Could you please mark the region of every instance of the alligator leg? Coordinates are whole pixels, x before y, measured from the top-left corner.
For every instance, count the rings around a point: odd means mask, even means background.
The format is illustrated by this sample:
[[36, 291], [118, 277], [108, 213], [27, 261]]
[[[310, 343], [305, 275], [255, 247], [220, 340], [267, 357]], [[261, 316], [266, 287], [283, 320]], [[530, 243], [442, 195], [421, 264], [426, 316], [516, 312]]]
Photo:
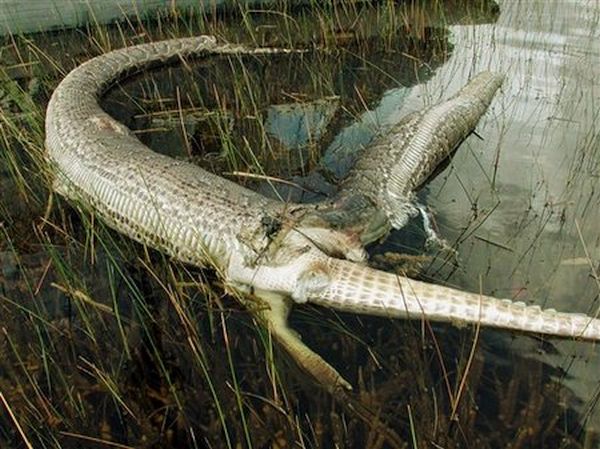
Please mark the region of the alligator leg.
[[426, 208], [423, 204], [417, 203], [416, 206], [421, 216], [424, 230], [426, 234], [426, 245], [429, 247], [436, 247], [456, 256], [458, 254], [457, 250], [450, 245], [444, 238], [440, 236], [432, 221], [433, 213]]
[[261, 319], [273, 336], [286, 350], [298, 364], [312, 375], [319, 383], [323, 385], [332, 393], [340, 389], [352, 390], [351, 385], [329, 364], [320, 356], [303, 343], [298, 333], [289, 327], [287, 320], [291, 310], [292, 302], [288, 297], [272, 292], [261, 292], [257, 296], [266, 304], [258, 313]]

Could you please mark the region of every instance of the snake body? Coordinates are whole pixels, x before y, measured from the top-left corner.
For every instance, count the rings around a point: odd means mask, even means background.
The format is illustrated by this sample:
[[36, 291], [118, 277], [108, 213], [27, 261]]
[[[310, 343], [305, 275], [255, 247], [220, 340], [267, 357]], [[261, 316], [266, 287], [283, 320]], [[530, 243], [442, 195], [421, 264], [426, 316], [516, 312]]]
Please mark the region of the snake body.
[[409, 114], [387, 132], [362, 151], [349, 175], [344, 179], [337, 195], [318, 209], [318, 213], [330, 226], [357, 233], [362, 243], [367, 244], [384, 237], [391, 228], [400, 229], [418, 212], [414, 202], [414, 192], [433, 175], [443, 161], [449, 158], [463, 140], [471, 133], [486, 110], [503, 81], [503, 76], [489, 72], [481, 72], [456, 94], [443, 102]]
[[[130, 130], [105, 113], [98, 104], [98, 97], [108, 88], [118, 75], [158, 61], [165, 63], [176, 57], [214, 53], [217, 45], [214, 39], [206, 37], [155, 43], [109, 53], [86, 62], [69, 74], [55, 91], [48, 105], [46, 123], [46, 145], [49, 158], [55, 169], [54, 189], [68, 198], [88, 204], [112, 227], [140, 242], [161, 250], [182, 261], [201, 266], [209, 263], [220, 269], [225, 268], [231, 255], [243, 253], [245, 249], [237, 237], [246, 229], [259, 229], [262, 217], [282, 209], [282, 205], [191, 164], [181, 162], [151, 151], [136, 138]], [[234, 53], [240, 49], [230, 46], [218, 46], [219, 53]], [[253, 243], [258, 251], [264, 249], [266, 243], [258, 237]]]
[[[268, 306], [258, 313], [275, 336], [300, 364], [332, 389], [349, 385], [338, 372], [302, 343], [287, 325], [287, 315], [293, 303], [307, 301], [351, 312], [441, 321], [463, 322], [563, 336], [600, 340], [600, 319], [548, 310], [426, 283], [369, 268], [365, 264], [364, 239], [357, 235], [369, 228], [378, 228], [372, 235], [380, 235], [391, 226], [402, 226], [406, 213], [396, 211], [394, 204], [407, 205], [413, 192], [472, 129], [486, 109], [501, 80], [493, 74], [482, 74], [448, 102], [406, 117], [390, 136], [374, 145], [372, 155], [362, 157], [335, 200], [325, 205], [286, 204], [267, 198], [194, 165], [157, 154], [141, 143], [128, 129], [104, 112], [97, 103], [99, 98], [117, 79], [143, 68], [189, 56], [200, 58], [216, 54], [236, 55], [280, 52], [286, 50], [250, 49], [216, 42], [212, 37], [202, 36], [139, 45], [114, 51], [92, 59], [71, 71], [54, 91], [47, 109], [46, 124], [47, 158], [54, 174], [53, 187], [59, 194], [94, 211], [111, 227], [142, 243], [169, 254], [177, 260], [199, 266], [213, 266], [227, 283], [242, 291], [254, 293], [250, 297]], [[367, 211], [382, 211], [375, 227], [371, 218], [354, 226], [345, 219], [347, 227], [332, 223], [331, 216], [351, 217], [356, 195], [363, 195], [357, 203], [368, 204]], [[276, 235], [272, 235], [272, 223], [278, 223]], [[380, 181], [375, 175], [385, 166]]]

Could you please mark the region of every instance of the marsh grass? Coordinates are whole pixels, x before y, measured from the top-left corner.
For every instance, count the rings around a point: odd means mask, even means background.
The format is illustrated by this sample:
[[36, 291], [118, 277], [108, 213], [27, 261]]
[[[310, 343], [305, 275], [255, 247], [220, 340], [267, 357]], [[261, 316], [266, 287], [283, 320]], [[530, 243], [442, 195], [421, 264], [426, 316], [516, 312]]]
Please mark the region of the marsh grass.
[[[389, 88], [414, 84], [428, 77], [451, 51], [444, 26], [449, 22], [489, 20], [497, 10], [487, 2], [434, 2], [370, 5], [313, 2], [310, 8], [294, 8], [284, 2], [266, 11], [241, 5], [227, 12], [168, 12], [147, 23], [132, 18], [111, 26], [93, 24], [83, 30], [6, 39], [1, 48], [0, 171], [0, 331], [0, 446], [5, 447], [188, 447], [193, 448], [380, 447], [583, 447], [580, 416], [564, 406], [569, 394], [540, 363], [516, 356], [510, 367], [485, 362], [509, 343], [488, 335], [381, 319], [341, 315], [315, 308], [300, 308], [291, 320], [308, 342], [355, 384], [356, 392], [333, 399], [293, 364], [212, 272], [180, 265], [113, 232], [87, 212], [54, 197], [50, 204], [49, 174], [43, 157], [44, 109], [53, 88], [70, 69], [93, 56], [122, 46], [176, 36], [206, 33], [234, 42], [309, 49], [307, 54], [267, 58], [245, 57], [218, 58], [151, 71], [114, 87], [103, 102], [108, 111], [134, 129], [147, 145], [176, 157], [195, 160], [216, 172], [272, 176], [267, 182], [239, 174], [235, 180], [286, 200], [299, 193], [282, 192], [276, 178], [293, 179], [310, 190], [310, 174], [318, 171], [322, 151], [342, 127], [354, 121]], [[333, 97], [340, 103], [323, 134], [292, 153], [268, 132], [265, 112], [271, 104], [312, 102]]]

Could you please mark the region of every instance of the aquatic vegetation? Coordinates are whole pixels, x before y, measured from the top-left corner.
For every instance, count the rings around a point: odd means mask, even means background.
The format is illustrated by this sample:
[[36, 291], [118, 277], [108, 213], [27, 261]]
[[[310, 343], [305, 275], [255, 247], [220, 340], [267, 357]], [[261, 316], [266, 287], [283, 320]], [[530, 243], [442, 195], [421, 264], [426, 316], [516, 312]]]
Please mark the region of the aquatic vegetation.
[[[57, 199], [47, 208], [46, 172], [42, 161], [44, 108], [51, 91], [68, 70], [89, 57], [114, 48], [152, 39], [202, 33], [256, 45], [307, 46], [314, 49], [302, 57], [213, 59], [189, 66], [159, 68], [113, 88], [104, 105], [155, 150], [183, 148], [174, 155], [191, 159], [270, 195], [310, 199], [326, 194], [342, 173], [326, 162], [367, 142], [387, 122], [380, 109], [390, 91], [409, 102], [409, 87], [430, 78], [462, 43], [445, 26], [496, 19], [497, 9], [488, 2], [431, 2], [401, 6], [347, 4], [297, 10], [284, 4], [278, 9], [233, 11], [221, 14], [163, 16], [150, 23], [125, 22], [111, 27], [91, 26], [86, 30], [5, 40], [1, 50], [0, 148], [0, 447], [37, 447], [315, 447], [593, 447], [597, 438], [590, 416], [596, 399], [577, 395], [567, 383], [570, 365], [538, 360], [531, 354], [558, 352], [551, 343], [475, 329], [461, 329], [340, 314], [316, 308], [299, 308], [292, 317], [296, 328], [358, 387], [356, 393], [334, 400], [294, 366], [234, 298], [228, 296], [213, 274], [176, 264], [107, 229], [96, 218]], [[416, 272], [439, 279], [460, 267], [439, 256]], [[415, 226], [375, 253], [397, 252], [399, 244], [411, 245], [417, 253], [420, 230]], [[484, 199], [472, 201], [482, 209], [465, 231], [496, 243], [497, 237], [475, 232], [490, 211]], [[285, 123], [300, 126], [291, 146], [291, 129], [275, 125], [283, 104], [293, 109]], [[460, 248], [464, 258], [492, 251], [475, 247], [474, 238]], [[582, 167], [593, 167], [592, 140], [581, 160]], [[552, 220], [548, 217], [523, 219], [522, 228]], [[589, 346], [578, 359], [594, 359]], [[520, 288], [498, 280], [499, 285]]]

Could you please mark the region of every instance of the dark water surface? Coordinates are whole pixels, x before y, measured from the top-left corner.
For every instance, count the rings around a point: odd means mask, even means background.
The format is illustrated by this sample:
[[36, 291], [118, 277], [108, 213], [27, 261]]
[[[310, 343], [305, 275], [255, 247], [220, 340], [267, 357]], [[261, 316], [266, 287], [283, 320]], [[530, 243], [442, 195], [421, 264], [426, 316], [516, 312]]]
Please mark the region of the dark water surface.
[[[105, 447], [113, 441], [125, 447], [386, 448], [600, 448], [600, 412], [596, 404], [600, 389], [600, 352], [597, 345], [485, 330], [343, 315], [312, 307], [298, 307], [291, 320], [305, 340], [355, 385], [356, 392], [336, 401], [299, 370], [254, 323], [250, 314], [227, 296], [213, 274], [171, 264], [160, 255], [141, 248], [58, 200], [44, 222], [45, 194], [40, 165], [42, 109], [64, 71], [103, 49], [167, 34], [214, 33], [231, 40], [270, 45], [310, 44], [307, 54], [269, 58], [212, 58], [183, 68], [174, 66], [148, 72], [111, 89], [103, 103], [107, 110], [131, 127], [153, 149], [198, 163], [267, 194], [287, 199], [312, 201], [331, 193], [363, 147], [409, 112], [449, 96], [481, 69], [503, 72], [507, 79], [474, 135], [462, 145], [449, 167], [418, 195], [434, 211], [438, 229], [459, 254], [423, 248], [423, 231], [416, 222], [372, 250], [374, 264], [387, 252], [386, 267], [401, 269], [433, 281], [567, 311], [596, 314], [599, 308], [600, 206], [600, 9], [595, 1], [509, 1], [436, 3], [342, 9], [314, 14], [306, 11], [250, 12], [243, 16], [158, 21], [147, 29], [124, 26], [104, 32], [92, 29], [4, 42], [1, 61], [0, 151], [0, 387], [0, 447], [76, 447]], [[290, 182], [256, 180], [266, 175]]]

